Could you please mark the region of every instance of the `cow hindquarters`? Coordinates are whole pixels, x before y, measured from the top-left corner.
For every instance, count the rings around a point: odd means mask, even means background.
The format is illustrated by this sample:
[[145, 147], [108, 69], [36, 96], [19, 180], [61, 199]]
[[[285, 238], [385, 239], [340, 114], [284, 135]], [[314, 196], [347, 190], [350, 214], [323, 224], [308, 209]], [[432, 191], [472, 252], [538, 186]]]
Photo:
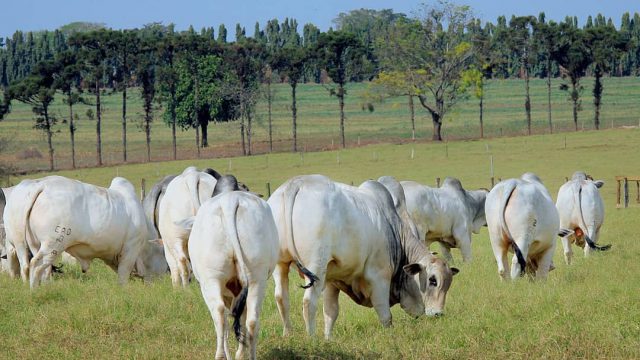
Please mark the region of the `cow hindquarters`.
[[278, 309], [283, 325], [283, 336], [287, 336], [291, 334], [293, 329], [290, 321], [289, 310], [290, 307], [289, 302], [289, 273], [290, 263], [278, 263], [275, 268], [273, 275], [275, 286], [275, 298]]

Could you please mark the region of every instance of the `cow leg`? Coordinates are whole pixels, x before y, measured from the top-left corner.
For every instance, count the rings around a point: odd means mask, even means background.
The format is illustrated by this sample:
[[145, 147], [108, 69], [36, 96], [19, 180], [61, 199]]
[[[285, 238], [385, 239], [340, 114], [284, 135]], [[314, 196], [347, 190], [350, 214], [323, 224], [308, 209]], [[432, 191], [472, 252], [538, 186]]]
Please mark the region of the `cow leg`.
[[365, 275], [366, 279], [371, 288], [371, 301], [372, 305], [376, 311], [380, 321], [383, 327], [390, 327], [392, 324], [392, 315], [390, 310], [389, 297], [390, 292], [389, 283], [383, 280], [385, 276], [375, 276], [369, 277]]
[[330, 340], [332, 330], [339, 313], [339, 289], [331, 284], [327, 284], [324, 291], [323, 307], [325, 326], [325, 330], [324, 332], [326, 340]]
[[[518, 279], [521, 276], [522, 272], [517, 256], [514, 254], [512, 258], [511, 269], [511, 279], [514, 280]], [[522, 254], [522, 255], [526, 262], [528, 259], [528, 245], [531, 242], [526, 240], [519, 243], [516, 242]], [[525, 270], [526, 272], [526, 267]]]
[[189, 259], [187, 253], [187, 240], [182, 239], [173, 246], [175, 260], [177, 264], [178, 271], [179, 277], [179, 281], [183, 288], [186, 288], [189, 284], [190, 268], [190, 264]]
[[248, 290], [246, 308], [245, 312], [246, 318], [245, 324], [246, 328], [245, 333], [246, 333], [245, 342], [244, 344], [241, 343], [236, 354], [236, 359], [240, 359], [244, 358], [244, 347], [248, 344], [250, 352], [250, 359], [256, 359], [257, 342], [259, 334], [259, 318], [260, 312], [266, 291], [266, 278], [265, 278], [250, 285]]
[[169, 241], [165, 239], [163, 242], [164, 251], [166, 260], [169, 267], [173, 288], [180, 286], [180, 279], [178, 267], [173, 251], [169, 245]]
[[226, 307], [223, 298], [222, 288], [221, 284], [204, 280], [201, 284], [201, 290], [203, 297], [212, 317], [216, 334], [216, 348], [215, 359], [230, 359], [227, 349], [227, 335], [228, 327], [226, 317]]
[[540, 255], [538, 262], [538, 268], [536, 272], [536, 280], [546, 280], [548, 274], [551, 269], [554, 254], [555, 250], [555, 239], [552, 239], [552, 245]]
[[125, 285], [128, 281], [131, 274], [134, 268], [136, 262], [141, 252], [145, 240], [139, 238], [137, 239], [129, 239], [127, 240], [120, 256], [120, 259], [118, 263], [117, 270], [120, 285]]
[[21, 268], [17, 253], [14, 247], [7, 244], [6, 250], [7, 256], [7, 270], [11, 278], [14, 279], [18, 278], [21, 274]]
[[460, 249], [463, 260], [466, 263], [471, 262], [472, 258], [471, 243], [471, 233], [466, 228], [463, 230], [455, 230], [454, 228], [453, 236], [455, 240], [456, 246]]
[[275, 286], [275, 298], [278, 309], [283, 325], [283, 336], [289, 336], [292, 332], [292, 326], [290, 321], [289, 312], [289, 263], [278, 263], [275, 268], [273, 275]]
[[[60, 243], [54, 240], [49, 241], [44, 241], [35, 256], [31, 259], [29, 267], [30, 283], [31, 289], [35, 289], [40, 283], [45, 281], [51, 273], [50, 268], [55, 262], [56, 258], [64, 251], [64, 246]], [[49, 271], [45, 270], [49, 269]]]
[[499, 277], [502, 281], [508, 280], [507, 267], [508, 269], [508, 249], [506, 244], [503, 240], [502, 236], [501, 231], [494, 231], [490, 228], [489, 230], [490, 234], [491, 244], [494, 255], [497, 264]]
[[453, 263], [454, 260], [451, 254], [450, 247], [443, 239], [443, 241], [439, 241], [440, 248], [443, 256], [445, 260], [449, 263]]
[[574, 236], [572, 235], [564, 237], [561, 238], [564, 253], [565, 262], [567, 265], [571, 265], [573, 254], [572, 248], [571, 245], [570, 236]]
[[311, 336], [315, 335], [317, 306], [318, 300], [323, 290], [325, 283], [325, 275], [324, 271], [317, 268], [309, 268], [310, 271], [318, 276], [319, 280], [315, 282], [315, 285], [305, 290], [303, 298], [303, 317], [305, 321], [307, 333]]

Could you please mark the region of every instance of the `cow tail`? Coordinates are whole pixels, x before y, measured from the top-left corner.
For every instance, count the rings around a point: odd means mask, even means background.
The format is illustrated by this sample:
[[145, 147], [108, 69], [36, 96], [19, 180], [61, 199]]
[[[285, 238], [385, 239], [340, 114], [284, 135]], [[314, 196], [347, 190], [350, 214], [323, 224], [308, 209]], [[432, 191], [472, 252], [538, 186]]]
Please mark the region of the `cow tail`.
[[526, 265], [526, 261], [523, 256], [521, 251], [516, 243], [513, 238], [508, 228], [506, 223], [505, 216], [506, 208], [511, 197], [516, 188], [517, 184], [516, 182], [507, 182], [505, 192], [508, 196], [503, 196], [503, 200], [501, 204], [500, 211], [500, 225], [502, 230], [507, 236], [516, 256], [521, 269], [520, 275], [523, 276], [525, 271]]
[[309, 283], [305, 285], [300, 285], [304, 289], [311, 288], [319, 278], [302, 264], [294, 241], [292, 220], [293, 208], [296, 197], [300, 189], [300, 185], [295, 181], [285, 190], [290, 190], [293, 192], [288, 194], [289, 191], [285, 191], [283, 195], [285, 199], [283, 203], [284, 207], [285, 230], [287, 241], [287, 246], [292, 250], [295, 260], [296, 265], [302, 274], [309, 279]]
[[580, 215], [581, 227], [583, 228], [583, 232], [587, 245], [592, 249], [599, 251], [605, 251], [611, 248], [611, 244], [600, 246], [595, 244], [589, 235], [588, 227], [584, 219], [582, 204], [582, 186], [581, 184], [577, 195], [578, 199], [579, 209]]
[[245, 310], [247, 298], [249, 282], [249, 271], [247, 267], [243, 251], [239, 239], [237, 227], [237, 213], [239, 206], [239, 199], [233, 196], [233, 202], [224, 202], [221, 206], [223, 223], [227, 238], [231, 243], [233, 247], [238, 266], [238, 272], [242, 288], [232, 307], [233, 327], [236, 338], [241, 344], [245, 341], [242, 330], [241, 317]]
[[201, 204], [199, 197], [200, 173], [196, 172], [188, 175], [186, 179], [186, 184], [188, 191], [191, 196], [194, 212], [198, 210]]

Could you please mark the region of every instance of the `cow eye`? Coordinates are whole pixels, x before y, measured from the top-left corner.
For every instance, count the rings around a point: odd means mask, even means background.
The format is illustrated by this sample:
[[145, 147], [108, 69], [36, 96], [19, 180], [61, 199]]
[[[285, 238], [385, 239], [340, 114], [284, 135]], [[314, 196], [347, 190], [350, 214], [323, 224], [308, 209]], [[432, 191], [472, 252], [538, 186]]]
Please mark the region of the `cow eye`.
[[437, 286], [437, 281], [435, 277], [436, 276], [431, 276], [429, 279], [429, 286], [437, 287], [435, 286]]

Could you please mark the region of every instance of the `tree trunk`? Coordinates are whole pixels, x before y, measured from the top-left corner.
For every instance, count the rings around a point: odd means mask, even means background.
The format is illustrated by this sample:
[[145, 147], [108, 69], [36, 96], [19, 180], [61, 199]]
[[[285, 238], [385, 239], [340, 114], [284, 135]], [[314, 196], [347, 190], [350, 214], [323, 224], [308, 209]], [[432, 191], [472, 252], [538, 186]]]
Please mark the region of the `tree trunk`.
[[96, 80], [95, 84], [96, 98], [96, 114], [97, 118], [96, 127], [96, 134], [97, 138], [96, 142], [97, 156], [97, 166], [102, 166], [101, 139], [101, 112], [100, 93], [100, 89], [99, 80]]
[[480, 138], [483, 138], [484, 136], [483, 121], [483, 100], [484, 96], [485, 95], [481, 94], [479, 104], [479, 112], [480, 132]]
[[433, 125], [433, 133], [432, 140], [435, 141], [442, 141], [441, 130], [441, 128], [442, 124], [440, 115], [435, 112], [431, 112], [432, 119]]
[[603, 89], [602, 78], [602, 72], [598, 66], [596, 66], [594, 73], [595, 78], [595, 82], [593, 91], [594, 97], [594, 126], [597, 131], [600, 127], [600, 115], [601, 101]]
[[208, 122], [200, 121], [199, 123], [201, 128], [202, 138], [202, 146], [203, 148], [208, 147]]
[[197, 158], [199, 158], [201, 157], [200, 146], [200, 128], [197, 124], [195, 127], [195, 139], [197, 151]]
[[247, 154], [245, 140], [245, 126], [244, 122], [245, 116], [245, 112], [244, 110], [242, 114], [240, 117], [240, 127], [241, 137], [241, 141], [243, 156], [246, 156]]
[[344, 112], [344, 88], [343, 84], [339, 84], [338, 93], [337, 95], [339, 99], [340, 113], [340, 126], [341, 140], [342, 148], [346, 148], [345, 134], [344, 119], [345, 121]]
[[127, 98], [127, 87], [125, 86], [123, 90], [122, 99], [122, 131], [123, 153], [123, 160], [126, 164], [127, 160], [127, 136], [126, 138], [127, 132], [126, 114]]
[[292, 93], [292, 124], [293, 146], [293, 152], [297, 152], [297, 115], [296, 94], [296, 90], [297, 84], [296, 83], [292, 84], [291, 83]]
[[52, 143], [52, 132], [51, 125], [48, 113], [48, 106], [43, 107], [46, 125], [47, 140], [49, 151], [49, 171], [54, 171], [54, 151]]
[[273, 151], [272, 125], [272, 102], [271, 83], [271, 79], [270, 76], [267, 82], [267, 86], [268, 94], [267, 92], [268, 108], [268, 121], [269, 141], [269, 152]]
[[413, 95], [408, 95], [409, 101], [410, 116], [411, 120], [412, 136], [412, 140], [414, 140], [414, 142], [416, 138], [415, 121], [415, 111], [414, 104]]
[[247, 125], [246, 129], [247, 143], [247, 155], [251, 155], [252, 153], [252, 145], [251, 141], [252, 137], [252, 117], [250, 109], [246, 112], [247, 116]]
[[150, 163], [150, 147], [151, 137], [150, 133], [151, 127], [152, 115], [149, 111], [145, 111], [145, 126], [144, 126], [146, 138], [146, 161]]
[[575, 131], [578, 131], [578, 96], [577, 85], [578, 87], [577, 81], [573, 80], [571, 80], [572, 84], [572, 92], [571, 96], [573, 105], [573, 118], [575, 127]]
[[551, 106], [551, 65], [550, 54], [547, 60], [547, 85], [548, 107], [548, 116], [549, 130], [552, 135], [553, 131], [552, 119]]
[[70, 141], [71, 145], [71, 152], [72, 168], [74, 169], [76, 168], [75, 155], [75, 130], [73, 116], [73, 106], [71, 96], [69, 93], [68, 98], [69, 112], [70, 116], [69, 121]]
[[197, 71], [194, 71], [194, 77], [195, 75], [194, 82], [194, 115], [195, 119], [194, 120], [194, 124], [196, 132], [196, 139], [197, 157], [200, 158], [201, 154], [200, 149], [200, 145], [199, 112], [198, 108], [199, 100], [199, 84], [197, 75]]
[[524, 70], [525, 74], [525, 88], [526, 92], [525, 105], [526, 116], [527, 126], [528, 135], [531, 135], [531, 112], [530, 93], [529, 78], [528, 65], [525, 61], [525, 66]]
[[173, 160], [177, 160], [177, 150], [176, 129], [176, 122], [175, 101], [175, 92], [173, 89], [171, 96], [171, 124], [172, 138]]

